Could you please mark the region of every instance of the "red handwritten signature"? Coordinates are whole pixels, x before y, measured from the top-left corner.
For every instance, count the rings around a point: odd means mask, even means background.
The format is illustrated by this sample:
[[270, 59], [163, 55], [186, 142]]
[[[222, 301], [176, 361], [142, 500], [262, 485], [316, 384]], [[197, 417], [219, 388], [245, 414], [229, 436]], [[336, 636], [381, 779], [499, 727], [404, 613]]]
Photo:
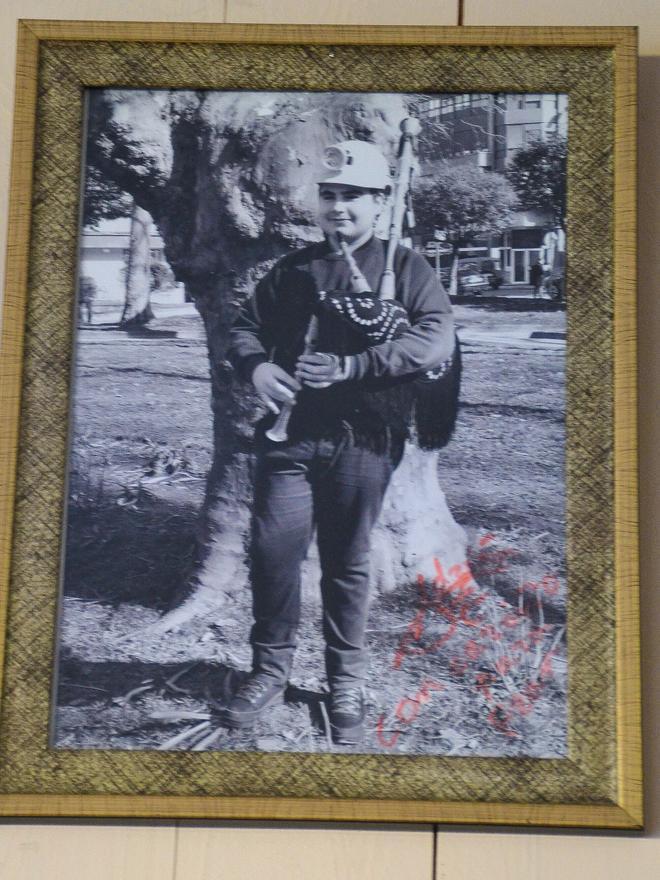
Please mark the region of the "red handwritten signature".
[[[472, 686], [485, 705], [487, 723], [496, 731], [510, 738], [519, 737], [515, 722], [530, 715], [542, 693], [543, 685], [553, 677], [552, 662], [566, 628], [545, 622], [543, 596], [555, 596], [560, 589], [560, 580], [554, 575], [546, 575], [539, 581], [522, 582], [518, 589], [518, 607], [479, 589], [468, 561], [452, 566], [445, 572], [439, 561], [434, 560], [436, 574], [431, 583], [420, 574], [417, 579], [419, 601], [417, 611], [399, 641], [393, 657], [392, 668], [398, 670], [412, 658], [437, 652], [454, 641], [460, 649], [447, 663], [450, 676]], [[402, 697], [394, 711], [394, 730], [386, 728], [386, 715], [382, 713], [377, 722], [375, 735], [383, 748], [393, 749], [407, 727], [417, 719], [423, 707], [430, 703], [433, 693], [445, 690], [445, 684], [425, 678], [416, 693]], [[470, 556], [470, 562], [481, 575], [507, 572], [511, 558], [518, 554], [513, 548], [496, 548], [494, 535], [488, 533], [479, 539], [477, 553]], [[435, 635], [440, 622], [445, 630], [438, 635], [428, 638], [430, 621]]]

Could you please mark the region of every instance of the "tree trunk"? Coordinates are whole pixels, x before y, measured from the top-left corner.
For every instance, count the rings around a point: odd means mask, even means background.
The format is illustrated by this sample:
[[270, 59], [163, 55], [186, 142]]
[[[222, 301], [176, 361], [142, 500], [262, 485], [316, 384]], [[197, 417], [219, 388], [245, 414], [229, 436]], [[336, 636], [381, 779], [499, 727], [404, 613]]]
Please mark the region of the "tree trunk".
[[150, 299], [151, 276], [150, 271], [150, 239], [151, 217], [146, 210], [134, 204], [131, 221], [128, 262], [126, 276], [126, 300], [119, 325], [124, 329], [136, 326], [143, 326], [153, 319], [154, 315], [151, 308]]
[[206, 297], [192, 293], [206, 329], [212, 386], [212, 398], [214, 453], [212, 465], [207, 478], [205, 498], [197, 526], [197, 549], [192, 569], [183, 591], [186, 599], [166, 615], [151, 629], [162, 633], [176, 628], [194, 617], [202, 616], [223, 604], [225, 595], [245, 588], [248, 578], [247, 566], [252, 490], [252, 457], [250, 433], [247, 424], [257, 408], [256, 397], [243, 389], [236, 389], [232, 368], [225, 359], [232, 313], [227, 302], [232, 293], [229, 289], [212, 302]]

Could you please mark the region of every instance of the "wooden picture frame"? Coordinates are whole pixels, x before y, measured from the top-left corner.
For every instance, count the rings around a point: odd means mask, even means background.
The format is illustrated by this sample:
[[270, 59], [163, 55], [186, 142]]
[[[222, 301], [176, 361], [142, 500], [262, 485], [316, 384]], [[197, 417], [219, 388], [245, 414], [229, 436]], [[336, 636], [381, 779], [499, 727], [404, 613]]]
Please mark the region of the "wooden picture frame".
[[[0, 707], [0, 815], [335, 820], [512, 824], [640, 829], [642, 825], [637, 516], [635, 241], [636, 29], [630, 28], [331, 27], [24, 21], [19, 23], [16, 105], [0, 383], [2, 496], [0, 615], [1, 700]], [[568, 758], [554, 760], [414, 757], [71, 751], [49, 748], [48, 731], [53, 670], [68, 424], [84, 90], [106, 86], [146, 88], [313, 89], [472, 92], [563, 92], [569, 95], [568, 377], [567, 446], [570, 689]], [[594, 234], [594, 218], [606, 216], [607, 236]]]

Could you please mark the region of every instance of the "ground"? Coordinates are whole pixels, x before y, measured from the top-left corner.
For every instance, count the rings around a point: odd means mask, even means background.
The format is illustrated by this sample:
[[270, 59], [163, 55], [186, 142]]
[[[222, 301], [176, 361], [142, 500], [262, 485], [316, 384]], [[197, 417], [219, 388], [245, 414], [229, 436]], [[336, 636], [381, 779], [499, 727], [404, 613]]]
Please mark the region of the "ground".
[[332, 746], [327, 735], [318, 604], [311, 598], [304, 612], [300, 644], [285, 704], [274, 708], [250, 731], [232, 732], [220, 725], [219, 708], [248, 666], [249, 590], [238, 590], [217, 610], [163, 637], [149, 630], [172, 603], [192, 558], [195, 522], [211, 457], [210, 386], [202, 322], [193, 314], [158, 318], [158, 331], [176, 331], [176, 338], [129, 336], [101, 325], [81, 330], [75, 388], [75, 416], [59, 665], [59, 688], [54, 743], [62, 748], [347, 751], [495, 756], [518, 755], [545, 757], [565, 755], [564, 518], [564, 347], [561, 338], [531, 339], [531, 333], [561, 337], [566, 325], [563, 311], [502, 310], [501, 306], [457, 305], [456, 316], [465, 354], [462, 405], [455, 437], [439, 457], [440, 480], [455, 518], [466, 528], [470, 541], [469, 567], [440, 574], [434, 583], [420, 583], [374, 599], [369, 627], [372, 667], [369, 691], [369, 730], [364, 744], [354, 749]]

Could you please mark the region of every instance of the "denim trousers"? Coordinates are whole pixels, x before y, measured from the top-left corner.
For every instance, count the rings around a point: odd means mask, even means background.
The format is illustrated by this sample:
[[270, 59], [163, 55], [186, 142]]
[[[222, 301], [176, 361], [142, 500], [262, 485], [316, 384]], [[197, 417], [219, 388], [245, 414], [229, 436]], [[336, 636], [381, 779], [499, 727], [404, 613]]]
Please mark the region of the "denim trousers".
[[270, 675], [283, 684], [288, 679], [295, 650], [301, 611], [301, 567], [316, 527], [321, 570], [321, 587], [326, 670], [329, 686], [359, 686], [364, 682], [369, 668], [365, 633], [369, 602], [370, 535], [381, 509], [388, 483], [403, 454], [403, 441], [390, 444], [382, 454], [355, 445], [350, 434], [338, 439], [305, 440], [277, 445], [262, 438], [258, 445], [251, 543], [251, 578], [254, 622], [251, 633], [253, 671]]

